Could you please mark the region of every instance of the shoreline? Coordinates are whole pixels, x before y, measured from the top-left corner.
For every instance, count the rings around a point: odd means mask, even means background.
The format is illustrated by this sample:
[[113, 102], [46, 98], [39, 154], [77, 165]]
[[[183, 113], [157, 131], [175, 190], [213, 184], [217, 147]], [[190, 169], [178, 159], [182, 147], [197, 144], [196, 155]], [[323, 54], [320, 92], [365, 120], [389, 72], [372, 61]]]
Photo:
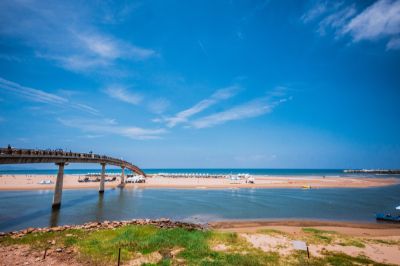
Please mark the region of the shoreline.
[[354, 221], [332, 220], [304, 219], [295, 218], [293, 219], [243, 219], [221, 220], [207, 223], [211, 228], [224, 231], [229, 230], [239, 231], [246, 230], [252, 231], [267, 227], [325, 227], [323, 228], [332, 227], [366, 229], [377, 230], [396, 229], [400, 235], [400, 223], [390, 223], [366, 221]]
[[400, 224], [392, 223], [383, 223], [355, 221], [329, 220], [307, 219], [301, 219], [297, 218], [291, 219], [243, 219], [219, 220], [212, 222], [193, 222], [182, 220], [178, 220], [167, 218], [158, 218], [154, 219], [142, 218], [136, 218], [125, 220], [114, 220], [90, 221], [80, 224], [66, 224], [43, 227], [28, 227], [17, 230], [0, 232], [0, 237], [8, 235], [17, 235], [30, 233], [35, 231], [42, 232], [53, 232], [76, 228], [91, 229], [97, 229], [110, 228], [111, 225], [118, 227], [131, 224], [142, 225], [152, 225], [164, 227], [171, 225], [172, 227], [181, 226], [188, 228], [194, 228], [203, 230], [208, 229], [223, 231], [246, 232], [255, 232], [260, 229], [271, 228], [302, 228], [306, 227], [321, 228], [341, 228], [345, 230], [359, 229], [363, 233], [357, 233], [353, 235], [368, 235], [365, 230], [379, 231], [385, 235], [389, 236], [394, 233], [400, 236]]
[[[154, 188], [171, 189], [233, 189], [248, 188], [255, 189], [259, 188], [263, 189], [280, 188], [314, 189], [329, 188], [365, 188], [389, 186], [400, 184], [400, 179], [396, 178], [384, 178], [362, 177], [358, 178], [313, 176], [312, 177], [300, 176], [289, 176], [285, 177], [277, 176], [255, 176], [255, 184], [246, 184], [244, 179], [239, 181], [234, 181], [224, 178], [188, 178], [156, 177], [147, 177], [146, 183], [125, 184], [124, 187], [128, 189]], [[0, 180], [0, 191], [31, 190], [53, 190], [56, 177], [53, 175], [33, 175], [27, 174], [25, 175], [1, 175]], [[64, 182], [63, 189], [94, 189], [99, 187], [99, 182], [78, 183], [78, 178], [84, 175], [67, 175], [64, 176]], [[105, 189], [116, 188], [120, 185], [120, 178], [118, 175], [117, 180], [105, 183]], [[51, 180], [54, 184], [41, 185], [37, 183], [43, 180]]]

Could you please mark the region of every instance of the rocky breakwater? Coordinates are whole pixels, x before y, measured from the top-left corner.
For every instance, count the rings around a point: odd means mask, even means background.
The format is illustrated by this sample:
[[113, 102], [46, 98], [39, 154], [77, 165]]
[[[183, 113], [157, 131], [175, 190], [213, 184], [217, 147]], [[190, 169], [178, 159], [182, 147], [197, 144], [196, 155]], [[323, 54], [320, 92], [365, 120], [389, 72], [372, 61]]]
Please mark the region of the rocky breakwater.
[[209, 226], [206, 224], [199, 224], [176, 221], [164, 218], [154, 220], [148, 219], [138, 219], [118, 221], [89, 222], [81, 225], [65, 225], [53, 227], [38, 228], [34, 228], [30, 227], [19, 231], [5, 232], [0, 232], [0, 237], [9, 236], [13, 238], [17, 238], [22, 237], [28, 234], [34, 233], [57, 232], [73, 229], [77, 229], [91, 231], [103, 229], [112, 229], [128, 225], [151, 225], [160, 228], [183, 228], [187, 230], [206, 230]]

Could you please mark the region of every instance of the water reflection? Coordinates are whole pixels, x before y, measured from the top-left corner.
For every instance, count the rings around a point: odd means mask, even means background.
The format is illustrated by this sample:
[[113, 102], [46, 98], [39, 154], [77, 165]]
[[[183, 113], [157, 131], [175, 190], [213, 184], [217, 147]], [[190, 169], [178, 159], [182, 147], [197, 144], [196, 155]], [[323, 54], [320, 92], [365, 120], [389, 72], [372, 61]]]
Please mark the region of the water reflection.
[[104, 194], [106, 193], [99, 193], [98, 195], [97, 208], [95, 208], [95, 212], [96, 220], [98, 221], [102, 221], [104, 216]]
[[50, 217], [49, 226], [52, 227], [58, 226], [58, 224], [60, 213], [60, 209], [52, 209]]

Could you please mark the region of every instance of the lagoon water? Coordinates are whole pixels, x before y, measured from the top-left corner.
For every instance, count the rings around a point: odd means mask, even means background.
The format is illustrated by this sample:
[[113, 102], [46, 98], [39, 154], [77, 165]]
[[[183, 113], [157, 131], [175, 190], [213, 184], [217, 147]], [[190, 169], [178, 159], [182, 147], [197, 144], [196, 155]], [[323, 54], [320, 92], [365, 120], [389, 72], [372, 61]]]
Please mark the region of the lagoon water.
[[158, 218], [165, 217], [177, 220], [196, 222], [203, 222], [232, 219], [312, 219], [375, 222], [374, 216], [375, 212], [393, 211], [396, 206], [400, 205], [400, 185], [386, 187], [354, 189], [335, 189], [331, 188], [306, 190], [298, 189], [191, 189], [108, 189], [102, 196], [95, 189], [64, 190], [63, 195], [62, 208], [58, 211], [52, 213], [51, 206], [53, 194], [52, 190], [26, 191], [0, 191], [0, 231], [10, 231], [30, 227], [43, 227], [52, 225], [71, 224], [81, 224], [89, 221], [120, 220], [138, 218]]

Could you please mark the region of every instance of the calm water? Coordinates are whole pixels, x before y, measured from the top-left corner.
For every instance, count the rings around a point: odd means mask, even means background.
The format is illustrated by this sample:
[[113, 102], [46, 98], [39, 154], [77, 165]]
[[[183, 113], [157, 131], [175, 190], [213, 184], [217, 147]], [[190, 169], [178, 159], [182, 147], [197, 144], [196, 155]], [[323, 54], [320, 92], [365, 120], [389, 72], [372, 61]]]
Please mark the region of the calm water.
[[51, 206], [53, 191], [49, 190], [37, 191], [0, 191], [0, 231], [8, 231], [25, 228], [30, 226], [39, 227], [60, 224], [79, 224], [89, 221], [118, 220], [137, 218], [156, 218], [167, 217], [172, 219], [199, 222], [203, 222], [228, 219], [280, 219], [284, 218], [299, 219], [326, 219], [354, 221], [374, 222], [374, 213], [384, 211], [391, 211], [400, 204], [400, 185], [380, 188], [354, 189], [313, 189], [309, 190], [295, 189], [240, 189], [202, 190], [152, 189], [109, 189], [101, 197], [96, 190], [64, 190], [62, 208], [57, 212], [51, 212]]
[[[190, 169], [182, 169], [180, 168], [174, 169], [168, 168], [170, 169], [143, 169], [145, 173], [149, 174], [166, 173], [198, 173], [221, 174], [231, 174], [246, 173], [254, 175], [261, 175], [284, 176], [292, 175], [301, 176], [350, 176], [354, 177], [361, 176], [388, 177], [388, 175], [360, 174], [348, 174], [343, 172], [344, 169], [263, 169], [241, 168], [242, 169], [234, 168], [226, 168], [214, 169], [216, 168], [209, 169], [205, 168], [199, 169], [194, 168]], [[30, 170], [8, 170], [0, 168], [0, 174], [39, 174], [47, 175], [52, 174], [56, 175], [58, 170], [54, 167], [53, 169]], [[65, 168], [65, 174], [84, 174], [96, 172], [100, 172], [100, 167], [93, 169], [72, 169], [68, 167]], [[107, 173], [118, 173], [122, 170], [110, 167], [106, 169]], [[400, 175], [389, 175], [391, 176], [400, 178]], [[129, 173], [128, 169], [125, 173]]]

